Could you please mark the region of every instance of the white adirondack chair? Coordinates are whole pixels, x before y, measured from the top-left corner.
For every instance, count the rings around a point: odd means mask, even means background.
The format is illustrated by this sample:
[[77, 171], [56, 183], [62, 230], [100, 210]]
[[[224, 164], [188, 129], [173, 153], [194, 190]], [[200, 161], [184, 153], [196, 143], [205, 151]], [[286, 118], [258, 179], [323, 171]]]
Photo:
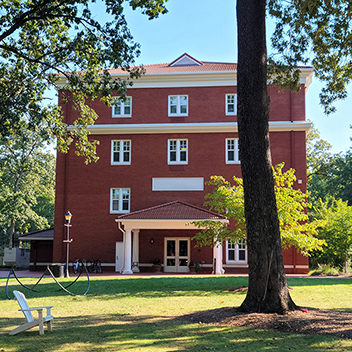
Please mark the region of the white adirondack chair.
[[[39, 334], [42, 335], [44, 334], [44, 324], [46, 321], [47, 325], [48, 331], [52, 331], [52, 323], [53, 317], [51, 314], [51, 308], [54, 306], [34, 307], [29, 307], [24, 294], [19, 291], [12, 291], [18, 303], [21, 308], [22, 309], [18, 310], [23, 312], [28, 323], [19, 326], [10, 332], [9, 335], [14, 335], [20, 332], [25, 331], [39, 325]], [[38, 319], [34, 319], [31, 312], [36, 310], [38, 313]], [[46, 316], [43, 316], [44, 309], [46, 309]]]

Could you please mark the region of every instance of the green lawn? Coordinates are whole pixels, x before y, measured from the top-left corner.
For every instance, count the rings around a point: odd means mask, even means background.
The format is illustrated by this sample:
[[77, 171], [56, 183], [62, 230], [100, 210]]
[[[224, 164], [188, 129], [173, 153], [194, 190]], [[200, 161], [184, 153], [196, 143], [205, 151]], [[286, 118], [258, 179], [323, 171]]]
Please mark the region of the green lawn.
[[[58, 286], [50, 279], [43, 279], [38, 286], [39, 293], [27, 291], [19, 286], [13, 278], [10, 282], [9, 292], [17, 288], [25, 293], [30, 306], [54, 305], [53, 312], [54, 317], [53, 332], [39, 336], [38, 327], [12, 337], [8, 335], [9, 331], [25, 321], [16, 301], [7, 300], [5, 293], [6, 279], [0, 279], [0, 352], [24, 351], [28, 352], [55, 351], [153, 351], [157, 352], [172, 351], [298, 351], [352, 351], [352, 341], [326, 336], [287, 334], [271, 331], [210, 325], [198, 323], [189, 323], [175, 319], [175, 316], [202, 310], [238, 306], [244, 299], [246, 293], [234, 293], [228, 290], [237, 287], [247, 285], [247, 278], [231, 276], [215, 277], [151, 277], [141, 278], [129, 277], [118, 279], [92, 279], [89, 294], [85, 296], [74, 297], [57, 291]], [[352, 279], [324, 279], [318, 278], [300, 279], [296, 278], [288, 280], [294, 302], [301, 306], [352, 311]], [[84, 292], [87, 284], [86, 279], [81, 279], [71, 289], [77, 293]], [[27, 286], [35, 284], [36, 279], [22, 279]], [[60, 279], [60, 282], [70, 282], [70, 279]]]

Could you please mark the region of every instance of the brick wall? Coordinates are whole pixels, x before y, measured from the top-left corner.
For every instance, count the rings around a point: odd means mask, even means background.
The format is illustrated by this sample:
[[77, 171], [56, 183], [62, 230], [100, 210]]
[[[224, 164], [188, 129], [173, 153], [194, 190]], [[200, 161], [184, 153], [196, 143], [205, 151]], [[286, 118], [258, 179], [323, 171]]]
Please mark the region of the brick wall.
[[[232, 180], [232, 175], [241, 176], [240, 165], [225, 165], [225, 138], [238, 138], [234, 133], [182, 134], [168, 134], [120, 135], [92, 135], [90, 139], [97, 139], [101, 142], [97, 150], [100, 159], [97, 163], [85, 165], [82, 158], [76, 156], [73, 149], [66, 156], [58, 153], [57, 162], [55, 225], [53, 262], [61, 262], [65, 257], [65, 244], [66, 230], [64, 226], [64, 213], [69, 209], [73, 215], [70, 233], [73, 240], [70, 246], [70, 260], [78, 258], [93, 259], [100, 258], [103, 263], [115, 263], [115, 243], [123, 239], [115, 221], [118, 215], [110, 213], [110, 188], [131, 188], [131, 212], [176, 200], [200, 206], [204, 204], [204, 196], [213, 189], [206, 185], [204, 191], [182, 192], [152, 192], [152, 177], [203, 177], [206, 182], [211, 175], [222, 175], [228, 180]], [[132, 109], [132, 118], [111, 118], [111, 109], [98, 101], [91, 102], [91, 106], [96, 109], [99, 116], [97, 123], [102, 124], [125, 123], [165, 123], [172, 122], [167, 115], [168, 94], [189, 94], [189, 116], [184, 119], [185, 122], [212, 122], [235, 121], [234, 117], [225, 116], [225, 93], [236, 93], [236, 87], [204, 87], [197, 88], [129, 89], [127, 95], [133, 96]], [[296, 175], [303, 183], [296, 187], [306, 190], [306, 171], [305, 132], [272, 132], [270, 137], [273, 165], [285, 161], [286, 168], [292, 167], [296, 168]], [[286, 90], [279, 94], [276, 87], [270, 87], [271, 108], [270, 119], [278, 121], [304, 120], [304, 91], [293, 93]], [[163, 254], [164, 238], [171, 231], [141, 231], [140, 235], [140, 262], [148, 263], [152, 259]], [[179, 168], [174, 168], [167, 164], [167, 139], [183, 139], [188, 138], [188, 164]], [[131, 165], [111, 165], [111, 142], [115, 139], [131, 139]], [[192, 248], [192, 261], [205, 261], [212, 264], [212, 248]], [[70, 110], [70, 102], [63, 106], [71, 124], [77, 113]], [[293, 263], [293, 255], [285, 251], [285, 263]], [[307, 263], [306, 259], [297, 254], [294, 261]], [[187, 236], [189, 232], [178, 231], [176, 237]], [[151, 236], [155, 240], [154, 245], [150, 245]]]

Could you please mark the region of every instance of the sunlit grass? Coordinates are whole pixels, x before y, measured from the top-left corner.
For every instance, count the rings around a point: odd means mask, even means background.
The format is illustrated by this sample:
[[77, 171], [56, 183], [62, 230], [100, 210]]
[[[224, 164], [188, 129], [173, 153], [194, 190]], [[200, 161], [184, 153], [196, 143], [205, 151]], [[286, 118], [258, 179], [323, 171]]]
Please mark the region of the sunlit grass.
[[[242, 292], [234, 293], [231, 289], [247, 285], [247, 278], [231, 276], [215, 277], [156, 277], [140, 278], [130, 277], [115, 279], [92, 279], [91, 288], [87, 296], [70, 296], [61, 291], [57, 291], [58, 287], [51, 279], [44, 279], [38, 286], [38, 293], [27, 291], [14, 280], [10, 281], [9, 293], [16, 288], [25, 293], [30, 305], [35, 306], [53, 304], [54, 332], [39, 336], [37, 328], [14, 336], [8, 336], [9, 331], [25, 321], [16, 301], [6, 299], [5, 290], [6, 279], [0, 279], [0, 352], [24, 351], [28, 352], [55, 351], [59, 352], [70, 351], [153, 351], [157, 352], [176, 351], [240, 351], [348, 351], [352, 351], [352, 341], [326, 336], [287, 334], [271, 331], [204, 324], [196, 322], [190, 323], [176, 319], [177, 316], [203, 310], [240, 305], [246, 294]], [[352, 310], [352, 279], [288, 279], [292, 297], [298, 305], [328, 309], [333, 308]], [[86, 279], [81, 279], [70, 289], [77, 293], [84, 292], [87, 286]], [[24, 279], [24, 283], [29, 286], [35, 283], [35, 279]], [[70, 282], [70, 279], [60, 279], [60, 282]]]

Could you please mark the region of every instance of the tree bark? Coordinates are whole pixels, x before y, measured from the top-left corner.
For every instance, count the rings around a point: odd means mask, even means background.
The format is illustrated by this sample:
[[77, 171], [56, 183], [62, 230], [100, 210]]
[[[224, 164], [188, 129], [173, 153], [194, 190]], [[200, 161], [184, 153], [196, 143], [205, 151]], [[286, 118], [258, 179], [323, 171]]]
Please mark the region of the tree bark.
[[9, 232], [9, 248], [11, 249], [13, 248], [14, 240], [15, 224], [15, 220], [13, 217], [11, 220]]
[[283, 313], [297, 308], [289, 294], [285, 276], [275, 193], [270, 150], [268, 121], [269, 117], [269, 99], [267, 89], [267, 63], [265, 19], [266, 13], [266, 0], [237, 0], [238, 48], [237, 86], [238, 102], [238, 123], [240, 156], [244, 190], [245, 212], [247, 235], [249, 278], [248, 293], [240, 309], [248, 312]]

